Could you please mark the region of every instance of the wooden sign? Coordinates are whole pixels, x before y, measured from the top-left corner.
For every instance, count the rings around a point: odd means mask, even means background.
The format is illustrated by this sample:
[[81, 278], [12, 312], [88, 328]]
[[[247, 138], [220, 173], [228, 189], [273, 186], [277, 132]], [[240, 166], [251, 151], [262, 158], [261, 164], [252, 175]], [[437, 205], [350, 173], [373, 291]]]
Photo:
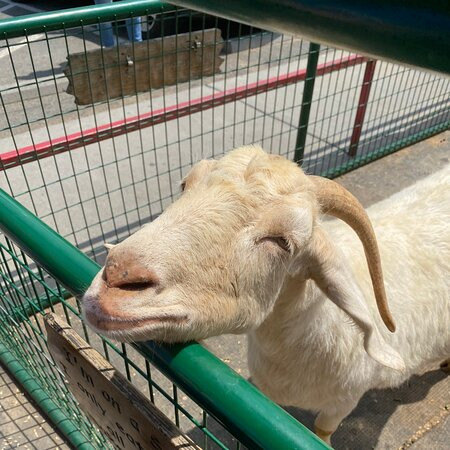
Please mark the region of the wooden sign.
[[62, 370], [68, 382], [68, 387], [79, 403], [80, 408], [98, 427], [117, 449], [123, 450], [200, 449], [185, 435], [98, 352], [86, 343], [71, 327], [55, 314], [51, 313], [45, 316], [45, 322], [47, 333], [49, 350], [54, 360]]
[[223, 40], [219, 29], [210, 29], [202, 31], [175, 35], [109, 48], [104, 48], [68, 55], [68, 64], [64, 72], [70, 81], [66, 92], [75, 96], [75, 103], [82, 105], [125, 96], [187, 81], [215, 74], [220, 70], [222, 59], [219, 55], [223, 47]]

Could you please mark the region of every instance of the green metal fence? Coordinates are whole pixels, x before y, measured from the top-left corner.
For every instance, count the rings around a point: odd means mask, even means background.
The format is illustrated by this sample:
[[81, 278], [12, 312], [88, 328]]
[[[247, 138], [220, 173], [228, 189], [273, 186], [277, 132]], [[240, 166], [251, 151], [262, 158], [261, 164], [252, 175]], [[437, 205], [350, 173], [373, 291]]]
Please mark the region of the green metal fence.
[[[333, 177], [445, 129], [450, 125], [450, 80], [231, 21], [153, 1], [131, 1], [0, 21], [0, 189], [0, 269], [0, 356], [66, 436], [78, 448], [108, 448], [103, 437], [80, 412], [47, 352], [42, 313], [53, 309], [62, 315], [76, 330], [116, 366], [165, 413], [205, 448], [319, 448], [324, 445], [292, 418], [198, 344], [168, 348], [147, 344], [136, 346], [118, 345], [101, 338], [84, 327], [77, 298], [87, 287], [105, 258], [103, 243], [119, 241], [156, 216], [178, 196], [180, 180], [200, 158], [218, 157], [237, 145], [257, 143], [272, 152], [298, 160], [308, 172]], [[143, 43], [129, 42], [125, 19], [141, 24]], [[87, 79], [84, 90], [75, 84], [68, 90], [68, 70], [75, 72], [75, 54], [81, 62], [76, 74]], [[103, 47], [105, 35], [99, 32], [98, 24], [109, 24], [118, 44], [110, 49]], [[183, 55], [189, 73], [198, 60], [198, 75], [181, 79], [182, 68], [177, 59]], [[148, 65], [148, 89], [138, 89], [141, 64]], [[119, 95], [112, 96], [110, 70], [118, 75]], [[160, 65], [161, 85], [153, 86], [152, 70]], [[208, 53], [220, 59], [218, 68], [212, 68]], [[101, 66], [90, 66], [90, 54], [94, 53]], [[94, 91], [103, 89], [104, 98], [95, 100]], [[131, 93], [121, 76], [131, 80]], [[94, 101], [82, 104], [82, 95]], [[166, 77], [175, 72], [175, 83]]]
[[30, 388], [39, 404], [72, 443], [81, 448], [107, 448], [105, 440], [78, 409], [72, 397], [67, 391], [61, 375], [46, 351], [46, 337], [42, 326], [44, 312], [49, 309], [62, 315], [72, 327], [119, 369], [165, 413], [179, 426], [186, 430], [204, 448], [242, 448], [241, 443], [250, 448], [295, 448], [302, 449], [327, 448], [322, 442], [287, 413], [264, 396], [254, 387], [200, 345], [195, 343], [161, 348], [153, 343], [138, 344], [133, 347], [125, 344], [115, 344], [97, 335], [85, 327], [80, 315], [80, 306], [76, 297], [83, 293], [99, 269], [98, 265], [80, 252], [4, 192], [0, 191], [0, 228], [7, 238], [0, 244], [1, 266], [0, 303], [1, 337], [0, 358], [16, 374], [26, 374], [33, 384]]
[[[2, 59], [2, 86], [0, 92], [0, 186], [78, 247], [101, 262], [104, 255], [101, 243], [121, 239], [161, 212], [178, 195], [180, 179], [200, 158], [217, 157], [238, 145], [256, 143], [268, 150], [300, 161], [307, 172], [333, 177], [447, 128], [450, 124], [450, 80], [381, 61], [375, 63], [362, 56], [293, 38], [153, 1], [127, 2], [0, 21], [0, 55]], [[163, 48], [170, 36], [188, 34], [192, 46], [201, 41], [205, 29], [219, 29], [222, 42], [214, 41], [193, 51], [206, 66], [202, 56], [212, 47], [221, 46], [219, 70], [210, 75], [115, 98], [108, 98], [85, 105], [75, 104], [76, 95], [67, 92], [69, 81], [63, 70], [68, 68], [67, 56], [99, 50], [104, 60], [108, 49], [101, 50], [97, 22], [112, 23], [121, 45], [112, 50], [118, 55], [125, 49], [127, 57], [136, 62], [135, 43], [128, 42], [123, 21], [116, 19], [141, 16], [145, 47], [162, 36], [160, 54], [173, 52]], [[78, 69], [86, 74], [88, 91], [102, 83], [107, 94], [106, 73], [112, 66], [123, 64], [113, 60], [96, 69]], [[149, 52], [141, 58], [150, 66], [158, 59]], [[132, 81], [138, 76], [135, 63], [127, 70]], [[93, 76], [100, 71], [106, 75], [102, 81]]]

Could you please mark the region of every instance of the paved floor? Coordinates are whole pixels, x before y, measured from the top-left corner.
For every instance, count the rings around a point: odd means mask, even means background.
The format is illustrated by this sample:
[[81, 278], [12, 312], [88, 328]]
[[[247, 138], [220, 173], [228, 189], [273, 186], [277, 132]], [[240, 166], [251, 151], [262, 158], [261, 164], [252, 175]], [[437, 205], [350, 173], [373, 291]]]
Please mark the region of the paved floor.
[[[295, 148], [303, 82], [143, 129], [67, 152], [55, 158], [48, 158], [9, 170], [7, 174], [0, 174], [0, 186], [17, 197], [22, 194], [20, 201], [33, 210], [77, 246], [87, 251], [91, 241], [119, 240], [127, 234], [129, 224], [138, 225], [140, 219], [156, 215], [176, 197], [181, 179], [193, 161], [223, 154], [226, 150], [243, 144], [260, 143], [268, 150], [292, 158]], [[60, 72], [55, 79], [48, 75], [49, 65], [45, 41], [34, 42], [31, 48], [41, 66], [34, 68], [42, 74], [38, 80], [27, 79], [31, 71], [27, 46], [18, 48], [13, 57], [21, 71], [6, 70], [6, 78], [21, 79], [21, 89], [5, 87], [3, 94], [5, 115], [0, 114], [0, 153], [45, 141], [165, 107], [171, 107], [189, 99], [197, 99], [221, 91], [306, 67], [304, 42], [279, 37], [259, 51], [255, 49], [240, 56], [228, 55], [223, 62], [228, 72], [204, 80], [203, 84], [198, 80], [103, 104], [76, 108], [72, 96], [63, 91], [68, 81]], [[373, 102], [368, 109], [364, 131], [358, 154], [362, 157], [375, 148], [380, 148], [448, 119], [450, 96], [444, 97], [450, 86], [447, 81], [433, 78], [428, 74], [402, 75], [403, 69], [381, 62], [378, 68], [379, 79], [373, 85]], [[363, 65], [326, 75], [317, 80], [317, 95], [312, 104], [310, 125], [306, 141], [304, 168], [310, 173], [319, 173], [351, 160], [347, 153], [358, 95], [357, 86], [364, 72]], [[52, 48], [52, 67], [60, 70], [67, 54], [59, 43], [64, 37], [55, 32]], [[84, 42], [79, 36], [70, 35], [67, 42], [79, 51]], [[293, 49], [295, 54], [281, 58], [271, 66], [269, 62], [274, 53], [288, 53]], [[340, 57], [332, 51], [323, 51], [321, 62]], [[401, 82], [408, 95], [394, 95]], [[84, 41], [89, 49], [99, 47], [95, 40]], [[431, 94], [422, 86], [430, 84]], [[253, 60], [249, 66], [246, 56]]]
[[[292, 158], [295, 148], [304, 83], [294, 84], [136, 131], [35, 162], [0, 173], [0, 187], [11, 193], [61, 234], [82, 249], [89, 252], [92, 243], [98, 248], [102, 242], [120, 240], [150, 216], [155, 216], [177, 196], [181, 179], [194, 161], [213, 156], [219, 156], [229, 149], [243, 144], [260, 143], [268, 150]], [[0, 51], [2, 74], [0, 78], [0, 153], [56, 139], [94, 127], [105, 126], [110, 123], [223, 91], [294, 72], [306, 68], [308, 43], [298, 38], [275, 35], [264, 45], [224, 55], [220, 73], [213, 76], [95, 105], [78, 106], [66, 91], [68, 81], [63, 72], [68, 54], [99, 49], [99, 38], [96, 26], [87, 26], [82, 30], [78, 28], [10, 40]], [[374, 149], [384, 147], [400, 139], [449, 120], [450, 81], [387, 63], [378, 63], [358, 154], [362, 157]], [[351, 161], [348, 150], [365, 65], [359, 65], [317, 77], [311, 109], [303, 166], [310, 173], [321, 173], [329, 168]], [[349, 56], [341, 51], [323, 48], [319, 60], [320, 64]], [[5, 6], [0, 13], [14, 15], [24, 11]], [[13, 8], [35, 8], [44, 2], [28, 3]]]
[[24, 393], [20, 386], [19, 387], [0, 364], [0, 450], [10, 450], [14, 449], [27, 450], [65, 450], [70, 448], [60, 436], [46, 420], [39, 411]]

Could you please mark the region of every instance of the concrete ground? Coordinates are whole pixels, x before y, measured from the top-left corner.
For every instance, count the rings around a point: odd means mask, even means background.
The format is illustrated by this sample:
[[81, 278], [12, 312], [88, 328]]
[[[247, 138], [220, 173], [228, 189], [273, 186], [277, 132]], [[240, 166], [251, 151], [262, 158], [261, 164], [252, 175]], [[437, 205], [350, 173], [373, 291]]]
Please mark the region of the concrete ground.
[[29, 450], [65, 450], [70, 448], [63, 439], [46, 420], [17, 383], [16, 383], [0, 364], [0, 450], [10, 450], [14, 449]]
[[[292, 158], [294, 154], [302, 96], [303, 82], [286, 87], [133, 132], [38, 161], [0, 173], [0, 187], [11, 193], [61, 234], [84, 251], [91, 251], [91, 243], [98, 247], [105, 241], [120, 240], [150, 217], [158, 214], [178, 195], [180, 181], [192, 164], [202, 158], [217, 157], [233, 147], [254, 143], [261, 144], [266, 150]], [[225, 56], [221, 73], [202, 81], [198, 80], [96, 105], [77, 108], [71, 95], [64, 92], [68, 80], [59, 72], [53, 81], [48, 67], [60, 70], [67, 55], [62, 45], [63, 37], [55, 31], [51, 47], [52, 61], [50, 65], [45, 41], [38, 41], [31, 44], [35, 67], [33, 72], [27, 46], [19, 43], [12, 57], [17, 71], [6, 65], [2, 95], [5, 115], [0, 114], [0, 153], [56, 138], [181, 102], [305, 68], [307, 60], [304, 40], [279, 37], [261, 48]], [[358, 155], [363, 156], [371, 151], [449, 120], [450, 86], [448, 80], [439, 79], [428, 74], [411, 74], [403, 68], [380, 62], [372, 89], [372, 102], [368, 108]], [[310, 117], [303, 167], [310, 173], [318, 174], [351, 160], [348, 150], [359, 93], [358, 87], [364, 72], [364, 65], [318, 77]], [[342, 52], [324, 49], [320, 57], [321, 64], [345, 56]], [[82, 50], [83, 40], [77, 35], [68, 35], [68, 42], [75, 52]], [[86, 42], [88, 48], [99, 47], [92, 29]], [[19, 80], [20, 88], [14, 87], [15, 76]], [[34, 73], [40, 74], [36, 81], [32, 78]]]

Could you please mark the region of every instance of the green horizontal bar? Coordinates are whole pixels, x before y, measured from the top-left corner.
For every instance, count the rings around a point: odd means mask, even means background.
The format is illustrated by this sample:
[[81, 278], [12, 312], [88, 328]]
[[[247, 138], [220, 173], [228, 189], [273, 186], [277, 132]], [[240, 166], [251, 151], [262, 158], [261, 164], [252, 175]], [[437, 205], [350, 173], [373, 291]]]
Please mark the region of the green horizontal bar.
[[334, 178], [378, 159], [392, 153], [397, 151], [402, 148], [413, 144], [449, 129], [450, 129], [450, 121], [446, 121], [446, 122], [433, 126], [390, 144], [373, 151], [370, 151], [368, 154], [355, 157], [349, 161], [337, 167], [326, 170], [320, 173], [321, 176], [329, 178]]
[[140, 352], [166, 375], [170, 378], [185, 392], [193, 397], [205, 410], [213, 412], [213, 416], [227, 428], [243, 444], [252, 449], [322, 449], [329, 448], [319, 438], [306, 428], [300, 426], [298, 421], [264, 395], [254, 386], [197, 343], [191, 343], [183, 345], [161, 346], [153, 342], [135, 345]]
[[84, 7], [65, 9], [57, 11], [40, 13], [15, 17], [15, 18], [0, 20], [0, 39], [7, 39], [16, 37], [27, 36], [38, 33], [65, 29], [98, 23], [100, 21], [120, 20], [133, 16], [149, 14], [155, 14], [175, 10], [176, 7], [160, 1], [154, 0], [128, 0], [115, 3], [100, 5], [92, 5]]
[[312, 41], [347, 49], [379, 59], [383, 59], [427, 69], [450, 75], [450, 11], [449, 0], [254, 0], [250, 1], [236, 0], [171, 0], [171, 3], [268, 30], [295, 35], [301, 35]]
[[[72, 245], [21, 205], [4, 191], [0, 189], [0, 229], [35, 261], [51, 274], [59, 282], [75, 295], [82, 295], [89, 286], [93, 278], [99, 269], [98, 265], [80, 252]], [[79, 266], [83, 269], [78, 270]]]
[[[250, 448], [273, 449], [327, 449], [327, 445], [285, 411], [266, 397], [258, 390], [202, 346], [195, 343], [172, 346], [159, 346], [153, 343], [137, 344], [141, 352], [155, 363], [157, 367], [178, 384], [204, 409], [223, 424], [228, 430]], [[37, 263], [43, 267], [58, 281], [75, 295], [79, 296], [83, 294], [100, 268], [96, 263], [83, 254], [0, 188], [0, 229]]]
[[0, 362], [6, 367], [9, 372], [20, 384], [50, 420], [61, 432], [74, 447], [80, 450], [95, 450], [95, 448], [79, 430], [76, 424], [71, 421], [47, 394], [37, 382], [34, 377], [30, 374], [6, 347], [0, 341]]

